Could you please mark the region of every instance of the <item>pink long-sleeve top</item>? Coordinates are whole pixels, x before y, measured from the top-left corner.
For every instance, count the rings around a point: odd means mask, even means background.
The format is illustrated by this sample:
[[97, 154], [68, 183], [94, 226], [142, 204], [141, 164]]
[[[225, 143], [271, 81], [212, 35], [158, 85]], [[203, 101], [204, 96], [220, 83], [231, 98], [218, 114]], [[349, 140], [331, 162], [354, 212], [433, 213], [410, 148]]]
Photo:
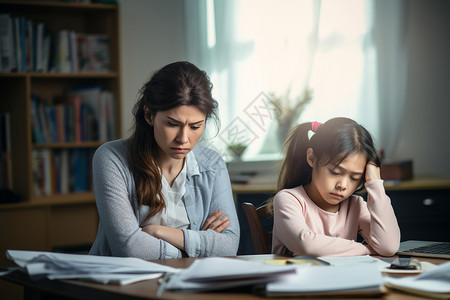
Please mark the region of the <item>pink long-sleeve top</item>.
[[[272, 249], [272, 253], [284, 255], [341, 256], [351, 256], [376, 254], [384, 256], [392, 256], [398, 251], [400, 240], [400, 230], [389, 198], [385, 192], [382, 180], [373, 180], [365, 183], [368, 194], [366, 203], [361, 196], [354, 195], [341, 202], [339, 210], [335, 213], [325, 211], [316, 205], [309, 197], [302, 186], [291, 189], [285, 189], [278, 192], [274, 198], [274, 219]], [[364, 238], [365, 244], [356, 241], [358, 232]]]

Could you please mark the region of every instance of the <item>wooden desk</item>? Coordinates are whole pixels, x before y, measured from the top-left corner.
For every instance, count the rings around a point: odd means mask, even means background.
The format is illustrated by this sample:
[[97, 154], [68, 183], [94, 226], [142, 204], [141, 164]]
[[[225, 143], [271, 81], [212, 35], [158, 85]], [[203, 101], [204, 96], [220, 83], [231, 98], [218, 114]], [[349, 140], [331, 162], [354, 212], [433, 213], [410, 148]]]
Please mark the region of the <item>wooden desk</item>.
[[[24, 299], [90, 299], [94, 300], [105, 299], [133, 299], [169, 299], [192, 300], [209, 300], [211, 299], [222, 300], [233, 298], [241, 300], [262, 299], [282, 299], [286, 300], [288, 298], [266, 298], [251, 294], [250, 289], [240, 289], [232, 292], [198, 293], [189, 293], [165, 291], [160, 298], [155, 295], [159, 285], [157, 279], [143, 281], [124, 286], [110, 285], [69, 280], [51, 280], [43, 279], [34, 281], [29, 279], [27, 274], [20, 272], [14, 272], [2, 278], [25, 287]], [[178, 259], [153, 260], [153, 262], [178, 268], [185, 268], [192, 264], [195, 258], [183, 258]], [[386, 295], [378, 299], [394, 300], [421, 299], [423, 298], [395, 291], [389, 291]], [[254, 261], [275, 257], [272, 255], [253, 255], [253, 256], [238, 257]], [[439, 264], [447, 261], [446, 260], [418, 258], [419, 260]], [[341, 299], [336, 296], [331, 299]], [[366, 296], [360, 299], [368, 300]]]

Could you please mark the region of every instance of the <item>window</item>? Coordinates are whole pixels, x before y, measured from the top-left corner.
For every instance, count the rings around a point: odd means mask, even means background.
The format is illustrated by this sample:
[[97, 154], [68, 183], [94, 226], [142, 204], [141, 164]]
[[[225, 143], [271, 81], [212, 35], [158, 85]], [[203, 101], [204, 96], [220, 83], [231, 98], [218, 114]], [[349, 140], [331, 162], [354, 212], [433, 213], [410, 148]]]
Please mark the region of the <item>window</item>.
[[[275, 113], [281, 107], [268, 104], [274, 96], [287, 95], [291, 103], [307, 89], [312, 90], [312, 100], [295, 120], [294, 125], [302, 122], [313, 121], [323, 122], [331, 118], [341, 116], [352, 118], [366, 127], [378, 139], [378, 117], [376, 83], [376, 54], [372, 37], [372, 2], [356, 0], [333, 1], [263, 0], [220, 1], [207, 0], [194, 2], [186, 1], [186, 12], [188, 51], [189, 59], [208, 72], [214, 85], [213, 94], [220, 104], [221, 129], [218, 135], [208, 139], [208, 143], [229, 159], [226, 149], [227, 144], [242, 142], [249, 145], [244, 155], [244, 160], [279, 159], [282, 142]], [[198, 14], [192, 18], [192, 13]]]

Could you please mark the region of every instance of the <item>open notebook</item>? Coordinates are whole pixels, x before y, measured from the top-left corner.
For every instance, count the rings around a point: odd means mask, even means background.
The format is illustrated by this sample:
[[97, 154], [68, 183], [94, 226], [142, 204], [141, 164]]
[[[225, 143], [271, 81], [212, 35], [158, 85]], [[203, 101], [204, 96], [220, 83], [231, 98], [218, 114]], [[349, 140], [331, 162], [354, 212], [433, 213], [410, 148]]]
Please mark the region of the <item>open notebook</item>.
[[400, 243], [400, 247], [397, 254], [414, 256], [431, 257], [437, 258], [450, 259], [450, 242], [439, 242], [427, 241], [411, 240]]

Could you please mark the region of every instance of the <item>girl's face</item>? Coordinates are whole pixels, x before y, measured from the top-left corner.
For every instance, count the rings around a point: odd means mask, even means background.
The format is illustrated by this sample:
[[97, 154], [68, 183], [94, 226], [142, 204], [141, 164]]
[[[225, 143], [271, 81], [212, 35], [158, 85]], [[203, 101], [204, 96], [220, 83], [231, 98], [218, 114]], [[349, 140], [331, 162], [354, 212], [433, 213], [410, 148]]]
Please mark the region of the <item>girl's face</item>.
[[183, 105], [172, 109], [158, 112], [154, 117], [151, 116], [147, 108], [145, 107], [147, 121], [154, 129], [154, 133], [155, 139], [161, 151], [159, 159], [166, 160], [175, 159], [177, 160], [184, 159], [189, 152], [195, 147], [205, 129], [206, 115], [195, 106]]
[[340, 202], [350, 197], [359, 186], [361, 184], [364, 174], [367, 161], [366, 157], [361, 153], [357, 153], [350, 155], [337, 166], [331, 163], [323, 166], [322, 165], [318, 165], [311, 148], [308, 151], [307, 158], [308, 162], [312, 168], [312, 179], [310, 183], [304, 187], [310, 198], [321, 208], [330, 212], [337, 212], [339, 209]]

